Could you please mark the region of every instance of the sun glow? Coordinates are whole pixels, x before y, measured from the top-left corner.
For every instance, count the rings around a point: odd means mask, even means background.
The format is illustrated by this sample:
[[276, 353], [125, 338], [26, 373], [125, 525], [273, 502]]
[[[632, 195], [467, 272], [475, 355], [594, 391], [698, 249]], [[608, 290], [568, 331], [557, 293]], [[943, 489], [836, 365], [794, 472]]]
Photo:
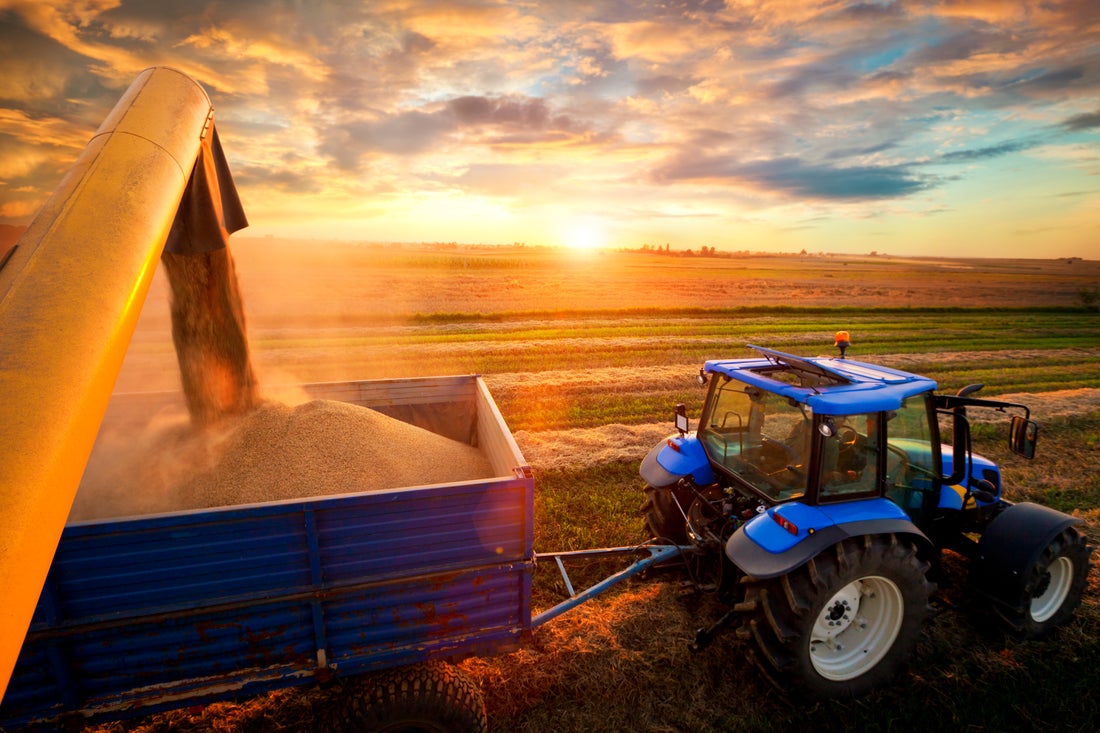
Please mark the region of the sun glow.
[[595, 251], [607, 246], [607, 240], [605, 231], [601, 222], [591, 219], [574, 220], [562, 230], [561, 239], [562, 244], [571, 249], [581, 251]]

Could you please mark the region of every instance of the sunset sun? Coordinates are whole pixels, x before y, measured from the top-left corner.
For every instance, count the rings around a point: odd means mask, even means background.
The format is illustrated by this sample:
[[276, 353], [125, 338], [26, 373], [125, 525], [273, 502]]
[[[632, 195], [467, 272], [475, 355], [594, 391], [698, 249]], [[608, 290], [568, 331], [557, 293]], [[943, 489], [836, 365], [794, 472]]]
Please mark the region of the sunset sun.
[[608, 243], [604, 229], [600, 222], [593, 220], [586, 219], [573, 221], [563, 229], [561, 237], [562, 244], [570, 249], [581, 251], [594, 251], [606, 247]]

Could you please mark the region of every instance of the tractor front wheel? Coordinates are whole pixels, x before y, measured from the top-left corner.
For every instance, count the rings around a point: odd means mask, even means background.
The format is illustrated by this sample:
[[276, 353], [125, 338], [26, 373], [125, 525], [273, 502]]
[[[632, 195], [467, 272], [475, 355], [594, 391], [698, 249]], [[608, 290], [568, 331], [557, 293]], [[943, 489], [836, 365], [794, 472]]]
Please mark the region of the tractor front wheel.
[[747, 611], [738, 635], [753, 642], [753, 659], [769, 679], [781, 689], [803, 692], [818, 698], [846, 698], [859, 696], [894, 677], [903, 668], [917, 640], [933, 587], [925, 578], [929, 565], [918, 558], [914, 545], [895, 535], [873, 535], [842, 541], [784, 576], [766, 580], [747, 579], [742, 607]]

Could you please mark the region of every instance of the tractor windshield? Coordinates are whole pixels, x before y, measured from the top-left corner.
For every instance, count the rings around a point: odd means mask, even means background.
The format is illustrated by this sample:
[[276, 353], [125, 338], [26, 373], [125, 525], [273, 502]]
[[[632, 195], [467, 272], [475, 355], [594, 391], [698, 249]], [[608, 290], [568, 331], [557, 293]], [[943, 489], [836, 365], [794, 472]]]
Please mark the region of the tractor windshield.
[[768, 497], [777, 501], [799, 497], [805, 494], [810, 451], [812, 419], [809, 408], [785, 397], [763, 391], [727, 378], [716, 383], [697, 434], [712, 461]]

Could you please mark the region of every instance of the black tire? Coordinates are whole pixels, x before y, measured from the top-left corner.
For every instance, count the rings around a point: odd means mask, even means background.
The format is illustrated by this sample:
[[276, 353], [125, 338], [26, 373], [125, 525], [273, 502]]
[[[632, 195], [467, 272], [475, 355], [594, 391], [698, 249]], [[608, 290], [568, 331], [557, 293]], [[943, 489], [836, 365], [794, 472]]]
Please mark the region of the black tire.
[[1090, 551], [1085, 537], [1074, 528], [1070, 526], [1055, 536], [1032, 565], [1023, 572], [1024, 582], [1022, 596], [1017, 603], [1010, 604], [994, 603], [994, 610], [1012, 636], [1022, 639], [1036, 638], [1065, 623], [1079, 606], [1087, 581]]
[[915, 546], [900, 536], [889, 534], [848, 539], [830, 548], [786, 575], [766, 580], [745, 579], [742, 609], [746, 612], [737, 634], [751, 643], [752, 658], [768, 679], [783, 691], [803, 693], [818, 698], [848, 698], [860, 696], [892, 679], [903, 667], [915, 646], [934, 586], [926, 580], [929, 564], [918, 557]]
[[487, 721], [483, 697], [476, 683], [460, 669], [442, 662], [432, 662], [394, 669], [374, 675], [365, 675], [348, 684], [345, 694], [345, 705], [336, 727], [340, 731], [363, 733], [487, 733]]
[[[692, 490], [675, 485], [661, 488], [646, 485], [645, 490], [646, 497], [640, 509], [645, 519], [645, 529], [651, 538], [656, 538], [680, 545], [687, 544], [686, 521], [681, 508], [686, 511], [694, 499]], [[679, 507], [675, 501], [679, 499]]]

